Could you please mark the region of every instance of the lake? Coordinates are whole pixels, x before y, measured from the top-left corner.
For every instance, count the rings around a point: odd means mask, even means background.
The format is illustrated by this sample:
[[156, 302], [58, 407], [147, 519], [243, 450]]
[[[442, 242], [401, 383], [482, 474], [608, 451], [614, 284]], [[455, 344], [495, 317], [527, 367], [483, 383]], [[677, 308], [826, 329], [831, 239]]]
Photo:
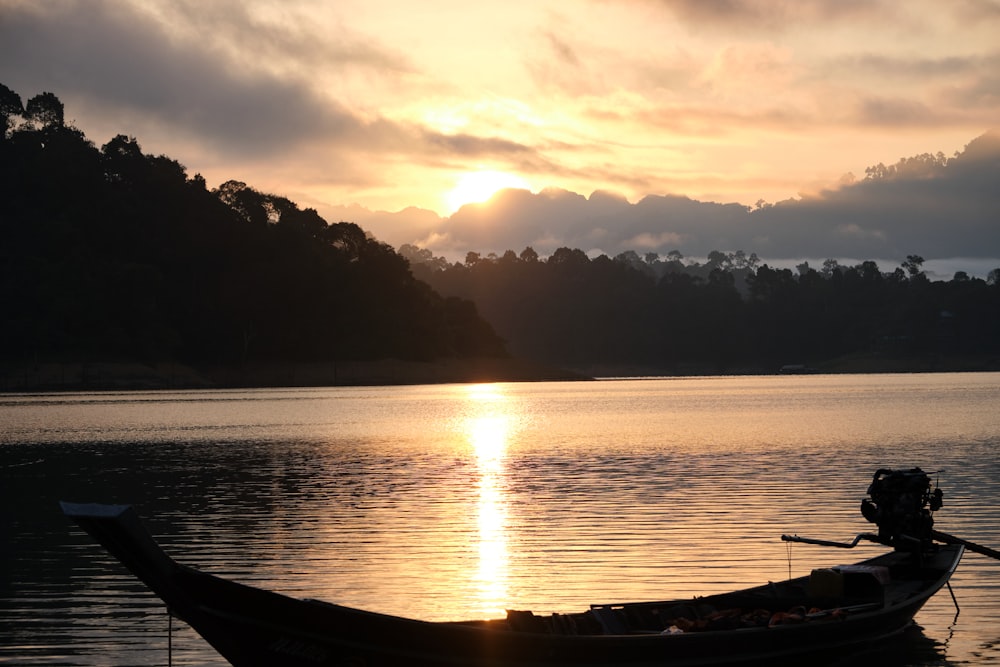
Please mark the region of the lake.
[[[780, 542], [782, 532], [842, 541], [871, 529], [858, 508], [876, 468], [919, 466], [934, 474], [945, 494], [936, 529], [1000, 549], [1000, 373], [974, 374], [824, 375], [606, 380], [597, 382], [0, 395], [0, 664], [65, 665], [165, 665], [169, 646], [175, 666], [225, 664], [188, 626], [168, 619], [163, 605], [59, 512], [58, 501], [132, 503], [164, 547], [182, 562], [275, 591], [431, 621], [502, 616], [506, 608], [570, 612], [594, 603], [685, 597], [752, 585], [876, 555], [882, 547], [860, 545], [852, 551]], [[961, 612], [945, 590], [930, 601], [890, 665], [1000, 664], [1000, 563], [969, 552], [951, 583]]]

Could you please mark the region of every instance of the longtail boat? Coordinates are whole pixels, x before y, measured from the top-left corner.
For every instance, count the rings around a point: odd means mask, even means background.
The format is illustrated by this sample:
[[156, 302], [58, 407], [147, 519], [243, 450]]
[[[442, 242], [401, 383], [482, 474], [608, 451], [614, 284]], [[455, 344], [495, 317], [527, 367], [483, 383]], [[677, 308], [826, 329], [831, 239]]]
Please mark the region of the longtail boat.
[[816, 657], [830, 658], [877, 644], [904, 632], [926, 601], [947, 584], [967, 548], [996, 557], [996, 552], [934, 530], [932, 512], [941, 506], [941, 490], [931, 490], [929, 475], [918, 469], [877, 471], [861, 508], [864, 516], [879, 526], [878, 534], [863, 533], [850, 544], [783, 535], [784, 540], [850, 548], [863, 539], [885, 545], [892, 550], [852, 565], [816, 569], [806, 576], [732, 592], [688, 599], [647, 602], [601, 603], [573, 613], [538, 614], [511, 609], [503, 619], [433, 622], [382, 614], [316, 600], [296, 598], [234, 582], [179, 563], [162, 550], [129, 505], [63, 503], [61, 509], [163, 600], [172, 614], [187, 623], [235, 667], [335, 665], [345, 667], [599, 667], [657, 667], [794, 664]]

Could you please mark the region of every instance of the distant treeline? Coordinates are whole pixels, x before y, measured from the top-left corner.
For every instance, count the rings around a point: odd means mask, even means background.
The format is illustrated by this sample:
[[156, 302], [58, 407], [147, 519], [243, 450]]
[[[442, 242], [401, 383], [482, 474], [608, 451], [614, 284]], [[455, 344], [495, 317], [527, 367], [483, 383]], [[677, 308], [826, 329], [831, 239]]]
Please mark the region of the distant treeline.
[[404, 258], [351, 223], [328, 224], [313, 209], [302, 209], [284, 197], [265, 194], [234, 180], [210, 191], [201, 175], [189, 177], [181, 164], [165, 156], [144, 155], [135, 138], [119, 135], [98, 149], [78, 130], [65, 123], [63, 105], [53, 93], [41, 93], [23, 104], [19, 95], [0, 84], [0, 233], [0, 313], [0, 356], [9, 362], [40, 361], [118, 360], [222, 365], [252, 362], [317, 361], [392, 358], [408, 360], [505, 356], [504, 344], [467, 299], [441, 297], [425, 283], [414, 279]]
[[414, 273], [442, 294], [475, 300], [482, 313], [508, 341], [511, 353], [584, 370], [621, 369], [627, 372], [724, 372], [777, 369], [785, 365], [816, 365], [847, 356], [879, 360], [889, 367], [891, 360], [923, 360], [931, 368], [936, 360], [991, 356], [1000, 354], [1000, 270], [993, 270], [986, 281], [958, 272], [951, 281], [930, 281], [922, 269], [923, 258], [914, 254], [891, 272], [882, 272], [872, 260], [848, 267], [828, 259], [818, 271], [804, 263], [795, 270], [770, 268], [751, 253], [713, 251], [704, 263], [686, 261], [678, 251], [663, 258], [653, 252], [641, 258], [635, 251], [592, 259], [579, 249], [561, 248], [545, 260], [532, 250], [485, 256], [470, 252], [464, 263], [450, 263], [412, 245], [399, 250], [412, 261]]

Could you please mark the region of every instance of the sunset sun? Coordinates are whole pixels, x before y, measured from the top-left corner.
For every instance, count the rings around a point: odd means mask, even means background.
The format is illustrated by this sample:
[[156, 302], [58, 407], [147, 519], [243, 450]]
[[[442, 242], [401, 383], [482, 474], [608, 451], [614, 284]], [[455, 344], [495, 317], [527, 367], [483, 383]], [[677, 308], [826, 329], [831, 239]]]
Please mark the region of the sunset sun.
[[497, 191], [509, 188], [530, 189], [529, 185], [525, 179], [510, 173], [492, 170], [481, 170], [462, 174], [457, 180], [455, 186], [445, 197], [445, 202], [450, 214], [467, 204], [485, 202], [491, 198]]

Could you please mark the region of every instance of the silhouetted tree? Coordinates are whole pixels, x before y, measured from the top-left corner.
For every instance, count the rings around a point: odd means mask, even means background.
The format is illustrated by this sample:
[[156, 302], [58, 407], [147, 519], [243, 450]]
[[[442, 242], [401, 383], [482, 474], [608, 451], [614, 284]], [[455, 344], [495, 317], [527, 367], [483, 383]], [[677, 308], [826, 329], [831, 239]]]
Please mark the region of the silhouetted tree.
[[29, 99], [25, 107], [25, 119], [32, 124], [36, 130], [54, 130], [64, 127], [64, 107], [62, 103], [53, 93], [43, 92]]
[[922, 266], [924, 262], [924, 258], [918, 255], [908, 255], [906, 259], [902, 264], [902, 267], [911, 279], [914, 279], [918, 276], [922, 275]]
[[24, 113], [23, 103], [20, 96], [5, 85], [0, 84], [0, 141], [6, 138], [9, 130], [13, 129], [17, 118], [23, 117]]

